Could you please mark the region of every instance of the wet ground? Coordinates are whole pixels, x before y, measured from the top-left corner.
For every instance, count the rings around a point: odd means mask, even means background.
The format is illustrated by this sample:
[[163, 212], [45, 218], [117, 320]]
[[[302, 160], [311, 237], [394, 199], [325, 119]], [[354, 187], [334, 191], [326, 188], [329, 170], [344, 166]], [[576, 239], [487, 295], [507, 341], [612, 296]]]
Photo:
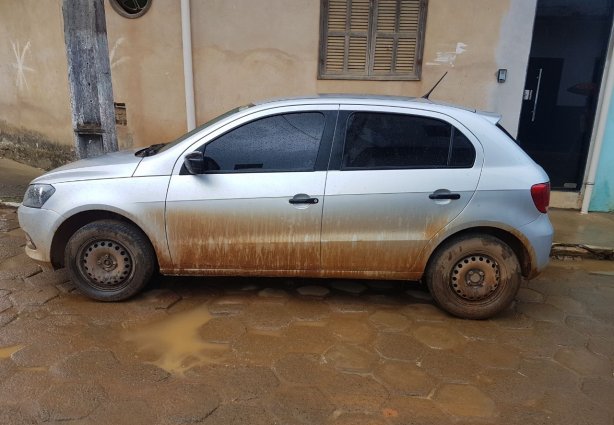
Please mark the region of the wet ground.
[[437, 308], [420, 285], [394, 282], [280, 279], [157, 279], [144, 294], [126, 303], [95, 303], [76, 292], [63, 271], [43, 271], [23, 254], [23, 237], [13, 209], [0, 209], [0, 423], [133, 424], [449, 424], [614, 424], [614, 261], [554, 261], [544, 274], [521, 289], [516, 304], [500, 317], [486, 321], [466, 321], [452, 318]]

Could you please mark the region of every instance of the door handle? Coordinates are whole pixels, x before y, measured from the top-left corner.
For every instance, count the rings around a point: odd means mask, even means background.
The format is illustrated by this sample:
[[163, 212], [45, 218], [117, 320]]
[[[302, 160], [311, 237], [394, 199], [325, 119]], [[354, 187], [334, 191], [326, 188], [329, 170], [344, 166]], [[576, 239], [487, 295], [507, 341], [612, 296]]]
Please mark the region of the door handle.
[[289, 200], [289, 203], [294, 205], [295, 204], [317, 204], [319, 201], [319, 199], [314, 197], [310, 197], [302, 198], [304, 197], [299, 198], [295, 197]]
[[535, 92], [535, 96], [532, 114], [531, 122], [535, 121], [538, 103], [539, 91], [540, 93], [540, 88], [542, 77], [543, 68], [539, 68], [539, 73], [537, 79], [537, 87]]
[[456, 193], [431, 193], [433, 194], [429, 194], [429, 199], [437, 200], [448, 199], [455, 200], [460, 199], [460, 194]]

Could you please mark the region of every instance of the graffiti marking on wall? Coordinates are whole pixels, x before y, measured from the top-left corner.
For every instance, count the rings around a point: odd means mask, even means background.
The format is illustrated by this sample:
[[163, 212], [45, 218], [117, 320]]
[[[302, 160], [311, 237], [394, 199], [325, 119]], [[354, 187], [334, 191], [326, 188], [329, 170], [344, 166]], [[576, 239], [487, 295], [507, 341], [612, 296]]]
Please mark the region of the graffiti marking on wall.
[[468, 46], [462, 42], [457, 42], [456, 46], [454, 51], [438, 51], [434, 60], [434, 62], [427, 62], [427, 65], [432, 65], [437, 66], [446, 65], [454, 68], [457, 57], [465, 52]]
[[30, 48], [30, 41], [27, 42], [22, 51], [19, 41], [15, 42], [11, 40], [12, 47], [15, 57], [16, 62], [11, 65], [16, 69], [16, 85], [19, 90], [28, 89], [29, 88], [26, 76], [26, 71], [30, 72], [34, 72], [34, 69], [25, 65], [25, 57]]
[[110, 59], [111, 69], [115, 68], [118, 65], [129, 60], [129, 57], [127, 56], [115, 58], [117, 49], [122, 45], [124, 41], [124, 37], [119, 37], [115, 42], [110, 52]]

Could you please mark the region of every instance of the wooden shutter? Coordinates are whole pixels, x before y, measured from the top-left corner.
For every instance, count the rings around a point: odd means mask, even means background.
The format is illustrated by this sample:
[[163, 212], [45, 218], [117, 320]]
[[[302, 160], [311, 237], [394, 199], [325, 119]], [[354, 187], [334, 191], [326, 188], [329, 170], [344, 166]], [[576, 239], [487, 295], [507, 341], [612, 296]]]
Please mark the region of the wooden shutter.
[[419, 79], [427, 0], [322, 0], [320, 61], [319, 74], [320, 78], [368, 79]]

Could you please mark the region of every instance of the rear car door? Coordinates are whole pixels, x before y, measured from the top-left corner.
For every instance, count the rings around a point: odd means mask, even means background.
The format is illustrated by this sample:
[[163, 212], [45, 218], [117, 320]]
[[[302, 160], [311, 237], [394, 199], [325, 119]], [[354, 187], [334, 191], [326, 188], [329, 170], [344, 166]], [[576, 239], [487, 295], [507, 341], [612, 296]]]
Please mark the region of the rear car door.
[[184, 272], [211, 269], [230, 269], [238, 271], [297, 270], [317, 270], [320, 266], [320, 245], [322, 206], [327, 167], [338, 105], [310, 105], [302, 107], [277, 108], [256, 114], [246, 122], [233, 124], [220, 135], [198, 147], [204, 154], [210, 170], [201, 175], [189, 175], [185, 169], [171, 177], [167, 200], [166, 225], [170, 252], [175, 270]]
[[322, 268], [327, 271], [413, 272], [415, 260], [428, 241], [462, 211], [476, 190], [483, 161], [481, 145], [469, 131], [450, 117], [434, 112], [402, 108], [341, 106], [326, 187], [322, 232]]

